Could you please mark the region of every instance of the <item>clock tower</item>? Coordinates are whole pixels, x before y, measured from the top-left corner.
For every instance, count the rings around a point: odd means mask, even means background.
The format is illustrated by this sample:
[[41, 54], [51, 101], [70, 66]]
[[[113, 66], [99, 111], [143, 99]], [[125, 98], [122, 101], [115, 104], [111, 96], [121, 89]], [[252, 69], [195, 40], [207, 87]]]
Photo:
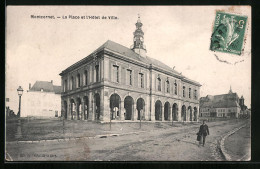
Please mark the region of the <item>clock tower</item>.
[[140, 16], [138, 13], [138, 19], [136, 24], [134, 25], [136, 25], [136, 29], [134, 33], [133, 32], [134, 36], [133, 40], [134, 44], [131, 47], [132, 50], [138, 54], [140, 55], [138, 56], [146, 57], [146, 48], [144, 44], [144, 32], [142, 31], [142, 27], [143, 23], [142, 25], [140, 18]]

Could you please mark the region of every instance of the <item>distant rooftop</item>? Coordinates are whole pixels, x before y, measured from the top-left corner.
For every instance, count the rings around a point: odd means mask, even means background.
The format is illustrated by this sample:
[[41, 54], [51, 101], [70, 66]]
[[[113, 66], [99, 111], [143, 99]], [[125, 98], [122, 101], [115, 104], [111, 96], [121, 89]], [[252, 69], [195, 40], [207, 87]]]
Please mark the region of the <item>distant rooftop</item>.
[[53, 85], [53, 83], [52, 82], [44, 81], [36, 81], [33, 86], [29, 89], [29, 92], [34, 91], [50, 92], [52, 92], [56, 94], [61, 94], [62, 90], [62, 87], [60, 86]]
[[201, 97], [200, 102], [200, 107], [204, 107], [221, 108], [238, 107], [239, 107], [239, 105], [237, 101], [239, 98], [237, 94], [229, 91], [227, 94], [213, 95], [208, 95], [205, 97]]

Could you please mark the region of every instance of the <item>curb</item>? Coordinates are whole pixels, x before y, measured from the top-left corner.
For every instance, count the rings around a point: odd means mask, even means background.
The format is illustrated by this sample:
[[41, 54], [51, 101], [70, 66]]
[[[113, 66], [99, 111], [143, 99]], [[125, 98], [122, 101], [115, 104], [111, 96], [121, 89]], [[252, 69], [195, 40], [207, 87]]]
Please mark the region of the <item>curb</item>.
[[97, 135], [93, 137], [74, 137], [72, 138], [68, 137], [70, 138], [54, 139], [39, 140], [29, 141], [18, 141], [6, 142], [6, 144], [10, 145], [22, 143], [28, 143], [30, 144], [35, 143], [52, 142], [63, 142], [72, 140], [89, 139], [103, 138], [119, 136], [135, 134], [137, 134], [142, 133], [147, 131], [140, 131], [138, 132], [134, 132], [118, 134], [115, 133], [113, 134]]
[[244, 124], [244, 125], [234, 129], [230, 131], [225, 135], [221, 138], [220, 143], [220, 151], [223, 156], [225, 159], [225, 160], [230, 161], [232, 161], [232, 159], [229, 154], [228, 155], [226, 148], [225, 150], [224, 143], [225, 139], [239, 130], [247, 125], [248, 124]]

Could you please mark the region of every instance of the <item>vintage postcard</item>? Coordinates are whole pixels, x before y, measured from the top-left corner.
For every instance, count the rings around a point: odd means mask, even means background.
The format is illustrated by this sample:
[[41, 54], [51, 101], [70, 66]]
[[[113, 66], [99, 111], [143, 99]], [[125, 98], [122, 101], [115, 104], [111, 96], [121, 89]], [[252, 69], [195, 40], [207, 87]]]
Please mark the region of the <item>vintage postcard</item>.
[[6, 6], [6, 35], [5, 118], [6, 127], [5, 136], [5, 162], [20, 161], [251, 161], [251, 15], [251, 6], [245, 6]]

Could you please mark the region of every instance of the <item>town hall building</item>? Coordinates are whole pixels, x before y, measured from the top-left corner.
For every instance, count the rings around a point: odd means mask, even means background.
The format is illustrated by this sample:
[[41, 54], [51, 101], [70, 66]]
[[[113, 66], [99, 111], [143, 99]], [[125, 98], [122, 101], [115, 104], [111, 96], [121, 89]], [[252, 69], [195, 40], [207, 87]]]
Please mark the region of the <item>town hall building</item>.
[[183, 75], [161, 62], [146, 55], [146, 48], [144, 44], [144, 33], [142, 30], [142, 24], [139, 16], [134, 34], [134, 41], [132, 46], [128, 48], [117, 43], [109, 40], [89, 55], [61, 72], [60, 74], [62, 81], [62, 91], [61, 96], [62, 112], [65, 118], [73, 120], [105, 121], [132, 121], [142, 120], [151, 121], [198, 121], [198, 115], [200, 92], [200, 83], [187, 78]]

